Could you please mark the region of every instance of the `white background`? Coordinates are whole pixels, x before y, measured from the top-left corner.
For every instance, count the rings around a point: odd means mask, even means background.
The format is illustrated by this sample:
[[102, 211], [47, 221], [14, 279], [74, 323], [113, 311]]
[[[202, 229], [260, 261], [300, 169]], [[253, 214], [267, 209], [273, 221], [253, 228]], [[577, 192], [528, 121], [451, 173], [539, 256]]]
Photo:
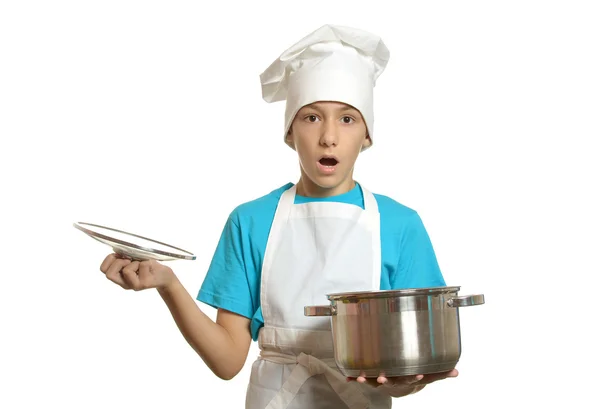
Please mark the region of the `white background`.
[[[75, 220], [103, 224], [162, 240], [196, 253], [197, 260], [170, 263], [192, 296], [196, 297], [226, 218], [233, 208], [299, 177], [295, 153], [282, 143], [283, 105], [262, 102], [258, 75], [286, 48], [325, 23], [355, 26], [380, 34], [391, 51], [391, 62], [377, 84], [375, 146], [358, 159], [355, 177], [369, 188], [417, 210], [427, 225], [448, 285], [462, 285], [461, 294], [484, 293], [486, 305], [461, 309], [463, 350], [459, 377], [434, 384], [418, 394], [395, 401], [394, 407], [541, 405], [554, 403], [592, 407], [597, 359], [599, 216], [600, 57], [600, 14], [594, 1], [550, 1], [288, 2], [106, 1], [4, 1], [0, 7], [1, 265], [0, 408], [62, 407], [75, 408], [243, 407], [249, 368], [258, 351], [254, 343], [243, 372], [231, 382], [221, 381], [212, 374], [183, 339], [156, 291], [128, 292], [106, 280], [98, 268], [110, 249], [71, 227]], [[215, 310], [199, 305], [212, 318]]]

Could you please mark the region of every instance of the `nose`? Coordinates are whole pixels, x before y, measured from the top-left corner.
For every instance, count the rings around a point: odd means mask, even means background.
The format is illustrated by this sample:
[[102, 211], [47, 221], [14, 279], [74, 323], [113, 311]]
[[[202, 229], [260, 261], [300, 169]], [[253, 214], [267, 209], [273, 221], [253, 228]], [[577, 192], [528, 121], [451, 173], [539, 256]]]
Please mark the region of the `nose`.
[[336, 125], [334, 120], [328, 120], [323, 121], [322, 131], [321, 133], [320, 144], [327, 147], [334, 146], [338, 145], [338, 134]]

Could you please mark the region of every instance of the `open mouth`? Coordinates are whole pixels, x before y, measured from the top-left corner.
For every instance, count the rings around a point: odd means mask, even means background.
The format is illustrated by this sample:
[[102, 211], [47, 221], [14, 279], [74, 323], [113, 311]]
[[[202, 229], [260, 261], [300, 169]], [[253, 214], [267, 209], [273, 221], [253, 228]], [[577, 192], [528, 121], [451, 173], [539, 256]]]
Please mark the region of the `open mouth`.
[[322, 166], [331, 167], [336, 166], [338, 163], [337, 159], [336, 159], [332, 157], [324, 157], [320, 159], [319, 162]]

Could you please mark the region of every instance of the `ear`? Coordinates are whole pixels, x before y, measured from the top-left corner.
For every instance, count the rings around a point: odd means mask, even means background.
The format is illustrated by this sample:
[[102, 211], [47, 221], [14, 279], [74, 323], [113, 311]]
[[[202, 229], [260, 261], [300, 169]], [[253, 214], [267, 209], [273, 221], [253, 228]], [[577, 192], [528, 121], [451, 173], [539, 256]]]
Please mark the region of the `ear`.
[[365, 149], [371, 146], [372, 145], [372, 141], [369, 135], [367, 134], [364, 139], [362, 144], [362, 148]]
[[294, 140], [291, 126], [287, 133], [285, 139], [285, 143], [289, 145], [289, 146], [293, 148], [294, 146]]

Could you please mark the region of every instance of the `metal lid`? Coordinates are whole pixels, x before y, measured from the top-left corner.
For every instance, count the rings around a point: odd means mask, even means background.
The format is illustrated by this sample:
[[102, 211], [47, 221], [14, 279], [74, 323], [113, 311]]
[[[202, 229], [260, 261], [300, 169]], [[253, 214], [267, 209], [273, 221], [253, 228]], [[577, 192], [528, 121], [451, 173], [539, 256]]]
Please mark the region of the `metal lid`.
[[73, 226], [93, 238], [113, 248], [114, 251], [133, 260], [137, 260], [141, 261], [151, 259], [162, 261], [166, 261], [179, 259], [190, 260], [195, 260], [196, 256], [192, 253], [177, 247], [141, 236], [112, 228], [95, 224], [80, 222], [75, 222]]
[[451, 293], [455, 293], [460, 290], [460, 286], [443, 286], [439, 287], [414, 288], [397, 290], [386, 290], [372, 291], [354, 292], [332, 293], [327, 295], [327, 297], [330, 301], [337, 300], [354, 300], [361, 299], [384, 298], [408, 296], [428, 296]]

